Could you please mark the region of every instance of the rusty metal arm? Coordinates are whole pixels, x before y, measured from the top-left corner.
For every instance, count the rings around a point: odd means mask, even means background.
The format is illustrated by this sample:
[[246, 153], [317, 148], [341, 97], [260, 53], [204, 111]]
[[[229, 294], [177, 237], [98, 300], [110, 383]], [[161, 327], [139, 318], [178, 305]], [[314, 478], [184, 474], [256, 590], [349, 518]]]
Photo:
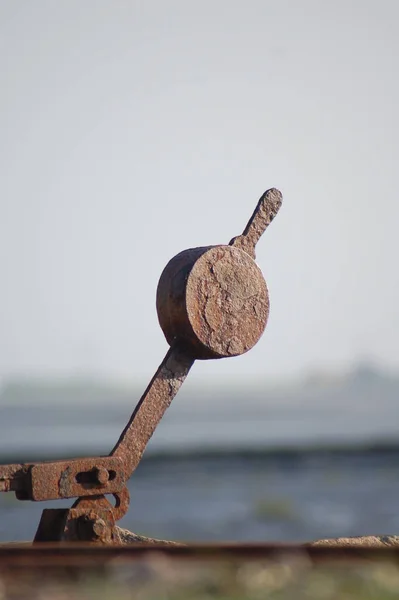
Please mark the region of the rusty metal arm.
[[10, 492], [23, 493], [27, 486], [27, 481], [29, 470], [32, 465], [28, 464], [12, 464], [8, 465], [0, 465], [0, 492]]
[[282, 195], [280, 191], [275, 188], [271, 188], [262, 195], [255, 209], [244, 230], [243, 234], [235, 237], [230, 241], [230, 245], [242, 249], [254, 259], [256, 258], [255, 251], [255, 247], [261, 236], [277, 214], [282, 204]]
[[116, 457], [93, 457], [87, 458], [72, 459], [65, 461], [54, 461], [8, 465], [0, 465], [0, 492], [14, 492], [19, 500], [27, 500], [40, 501], [83, 496], [91, 496], [106, 493], [114, 494], [122, 491], [126, 483], [122, 460]]
[[[0, 465], [0, 492], [15, 492], [18, 499], [39, 501], [63, 498], [78, 498], [71, 509], [46, 509], [43, 513], [35, 541], [90, 539], [118, 542], [119, 536], [114, 523], [128, 511], [129, 497], [126, 483], [138, 465], [146, 447], [159, 422], [183, 383], [196, 359], [212, 359], [240, 355], [252, 348], [263, 334], [269, 314], [269, 298], [266, 283], [260, 270], [254, 261], [256, 244], [277, 213], [282, 203], [282, 194], [272, 187], [263, 194], [242, 234], [232, 239], [229, 244], [188, 249], [171, 259], [162, 273], [157, 290], [157, 311], [160, 324], [170, 348], [140, 400], [119, 439], [109, 456], [58, 461], [7, 465]], [[117, 502], [113, 506], [104, 495], [112, 494]]]
[[136, 407], [119, 440], [109, 456], [31, 463], [0, 465], [0, 492], [15, 492], [18, 499], [36, 501], [120, 493], [140, 461], [146, 446], [160, 420], [184, 381], [195, 359], [177, 344], [173, 344], [166, 355]]
[[[184, 251], [170, 261], [161, 277], [157, 297], [157, 306], [160, 323], [171, 346], [165, 357], [137, 405], [129, 421], [109, 456], [9, 465], [0, 465], [0, 492], [15, 492], [18, 499], [39, 501], [64, 498], [96, 496], [104, 494], [120, 494], [139, 463], [146, 447], [157, 425], [187, 376], [196, 358], [219, 358], [241, 353], [242, 347], [237, 352], [230, 340], [234, 335], [234, 328], [223, 331], [225, 345], [216, 344], [212, 329], [207, 337], [203, 336], [204, 326], [196, 328], [194, 321], [187, 322], [187, 314], [198, 309], [198, 291], [190, 289], [187, 283], [190, 273], [197, 269], [199, 278], [206, 282], [208, 265], [206, 261], [199, 267], [202, 257], [214, 252], [219, 247], [206, 247]], [[273, 187], [262, 195], [242, 234], [232, 239], [229, 245], [243, 251], [255, 259], [255, 245], [277, 213], [282, 203], [282, 194]], [[205, 298], [206, 307], [199, 307], [209, 320], [209, 304], [212, 294]], [[222, 309], [214, 313], [214, 320], [223, 321], [227, 313]], [[229, 255], [224, 259], [229, 269], [234, 269], [234, 257]], [[217, 285], [226, 285], [223, 280], [210, 283], [215, 290]], [[261, 279], [256, 272], [250, 276]], [[265, 321], [267, 316], [262, 315], [261, 321]], [[261, 322], [258, 334], [263, 331]], [[250, 324], [246, 319], [246, 327]]]
[[186, 378], [195, 360], [187, 350], [175, 342], [170, 348], [135, 409], [128, 423], [111, 453], [111, 456], [117, 457], [123, 462], [125, 475], [127, 480], [139, 464], [145, 449], [156, 427]]
[[0, 492], [15, 492], [18, 499], [38, 501], [86, 496], [93, 496], [101, 494], [113, 494], [121, 492], [140, 461], [146, 446], [160, 420], [184, 381], [195, 359], [190, 357], [183, 349], [174, 344], [169, 350], [135, 409], [119, 440], [109, 456], [31, 463], [0, 465]]

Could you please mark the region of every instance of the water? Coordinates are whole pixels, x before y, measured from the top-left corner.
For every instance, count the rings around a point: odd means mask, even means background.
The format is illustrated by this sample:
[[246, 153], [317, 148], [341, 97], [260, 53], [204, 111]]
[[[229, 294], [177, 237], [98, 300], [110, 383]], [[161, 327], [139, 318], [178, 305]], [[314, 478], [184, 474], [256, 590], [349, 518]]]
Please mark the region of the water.
[[[217, 411], [208, 405], [181, 404], [169, 410], [150, 443], [144, 459], [129, 482], [131, 497], [130, 510], [119, 524], [137, 533], [167, 539], [198, 541], [305, 541], [324, 537], [376, 534], [395, 534], [399, 529], [397, 502], [399, 491], [399, 422], [396, 402], [351, 402], [317, 404], [269, 404], [261, 408], [255, 404], [220, 404]], [[0, 406], [1, 435], [0, 442], [0, 459], [2, 463], [41, 458], [64, 458], [72, 456], [107, 454], [113, 446], [131, 413], [130, 405], [111, 405], [100, 407]], [[70, 507], [71, 501], [44, 503], [17, 502], [13, 494], [0, 494], [0, 540], [24, 540], [33, 538], [43, 507]]]
[[[318, 445], [367, 444], [377, 441], [390, 441], [399, 439], [399, 404], [394, 396], [394, 401], [384, 402], [382, 397], [370, 403], [352, 400], [348, 402], [280, 403], [238, 403], [233, 400], [223, 399], [214, 403], [182, 402], [178, 396], [163, 418], [148, 446], [146, 453], [150, 454], [177, 451], [201, 451], [205, 449], [229, 449], [236, 450], [313, 446]], [[107, 405], [67, 405], [63, 407], [56, 403], [48, 406], [28, 405], [0, 405], [1, 436], [0, 441], [0, 456], [22, 456], [31, 460], [31, 456], [68, 456], [86, 454], [107, 454], [113, 447], [132, 412], [132, 405], [111, 403]]]
[[[385, 452], [344, 452], [323, 453], [313, 452], [235, 454], [231, 453], [184, 457], [148, 458], [143, 461], [129, 482], [131, 498], [130, 510], [119, 524], [140, 534], [168, 539], [199, 541], [233, 540], [238, 541], [303, 541], [325, 537], [374, 534], [395, 534], [399, 529], [397, 502], [399, 491], [399, 449]], [[0, 494], [0, 540], [24, 540], [33, 538], [43, 507], [68, 507], [69, 501], [42, 503], [17, 502], [12, 494]]]

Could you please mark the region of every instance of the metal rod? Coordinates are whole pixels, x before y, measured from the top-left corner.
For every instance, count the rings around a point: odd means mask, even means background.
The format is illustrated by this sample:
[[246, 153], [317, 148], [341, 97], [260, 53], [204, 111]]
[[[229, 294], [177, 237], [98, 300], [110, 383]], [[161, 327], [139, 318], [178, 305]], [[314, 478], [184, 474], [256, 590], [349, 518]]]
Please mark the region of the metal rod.
[[146, 447], [156, 427], [186, 378], [195, 360], [188, 352], [177, 344], [173, 344], [170, 348], [144, 393], [137, 405], [128, 423], [122, 433], [117, 443], [110, 454], [122, 458], [125, 469], [125, 478], [129, 478], [138, 465]]

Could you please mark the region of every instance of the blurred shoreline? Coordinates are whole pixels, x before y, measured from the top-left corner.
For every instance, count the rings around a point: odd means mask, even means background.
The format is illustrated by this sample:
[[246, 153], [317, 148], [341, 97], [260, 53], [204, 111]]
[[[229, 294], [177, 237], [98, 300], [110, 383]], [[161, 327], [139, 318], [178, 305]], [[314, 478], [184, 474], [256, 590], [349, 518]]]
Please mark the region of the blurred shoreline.
[[[233, 388], [227, 383], [225, 387], [209, 388], [209, 382], [201, 389], [190, 387], [183, 388], [165, 414], [148, 445], [145, 455], [146, 459], [171, 459], [179, 456], [246, 455], [285, 455], [326, 452], [397, 453], [399, 446], [399, 378], [364, 363], [345, 375], [309, 377], [301, 383], [289, 386]], [[16, 379], [4, 384], [0, 394], [0, 458], [2, 462], [11, 460], [99, 455], [107, 455], [114, 446], [127, 422], [141, 393], [133, 388], [123, 390], [91, 381], [66, 381], [62, 382]]]
[[[238, 460], [263, 461], [268, 460], [289, 461], [311, 458], [342, 460], [349, 457], [373, 458], [377, 456], [388, 461], [393, 460], [399, 460], [399, 440], [391, 440], [389, 441], [377, 441], [365, 443], [341, 444], [329, 445], [323, 444], [282, 446], [251, 448], [208, 448], [188, 450], [154, 450], [145, 452], [142, 459], [147, 464], [159, 465], [163, 463], [177, 462], [218, 460], [230, 459], [234, 461]], [[76, 457], [103, 456], [104, 452], [99, 447], [90, 452], [85, 449], [76, 448], [76, 451], [63, 453], [58, 450], [52, 452], [42, 451], [36, 448], [22, 452], [3, 450], [0, 455], [0, 463], [5, 464], [10, 462], [23, 463], [69, 459]]]

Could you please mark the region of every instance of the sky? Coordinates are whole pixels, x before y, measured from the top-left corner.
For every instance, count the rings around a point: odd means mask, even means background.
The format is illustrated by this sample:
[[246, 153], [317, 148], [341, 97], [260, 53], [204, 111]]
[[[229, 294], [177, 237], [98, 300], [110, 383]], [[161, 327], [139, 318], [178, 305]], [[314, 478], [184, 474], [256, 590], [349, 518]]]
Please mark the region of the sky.
[[395, 0], [255, 0], [239, 1], [128, 0], [0, 0], [0, 382], [11, 376], [63, 377], [90, 375], [124, 381], [148, 381], [168, 349], [157, 319], [154, 299], [159, 276], [169, 259], [185, 248], [222, 243], [241, 233], [262, 192], [277, 186], [285, 196], [282, 209], [257, 246], [257, 260], [269, 287], [271, 306], [268, 328], [256, 347], [241, 357], [195, 363], [191, 380], [219, 382], [285, 380], [308, 372], [346, 369], [365, 359], [389, 369], [399, 369], [398, 191], [399, 127], [399, 3]]

